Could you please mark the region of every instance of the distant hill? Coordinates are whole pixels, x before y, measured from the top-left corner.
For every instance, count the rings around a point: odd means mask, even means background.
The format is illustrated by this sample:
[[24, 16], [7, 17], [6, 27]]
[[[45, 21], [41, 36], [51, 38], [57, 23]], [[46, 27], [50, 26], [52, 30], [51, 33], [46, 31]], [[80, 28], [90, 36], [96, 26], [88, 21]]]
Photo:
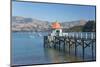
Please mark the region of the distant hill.
[[66, 22], [61, 23], [64, 29], [65, 28], [71, 28], [75, 26], [83, 26], [88, 22], [85, 20], [78, 20], [74, 21]]
[[83, 30], [83, 26], [76, 26], [72, 27], [66, 30], [63, 31], [67, 32], [82, 32]]
[[[51, 22], [41, 20], [32, 18], [27, 18], [19, 16], [13, 16], [12, 19], [12, 31], [50, 31], [51, 27], [50, 29]], [[74, 27], [79, 26], [83, 26], [88, 22], [85, 20], [78, 20], [74, 21], [66, 22], [68, 21], [64, 22], [59, 23], [63, 26], [62, 27], [65, 31]]]
[[64, 30], [62, 31], [69, 32], [95, 32], [96, 30], [96, 22], [93, 20], [89, 21], [87, 21], [87, 23], [83, 25], [75, 26], [72, 27]]
[[12, 31], [47, 31], [49, 27], [50, 26], [48, 21], [43, 21], [35, 19], [30, 18], [26, 18], [17, 16], [13, 16], [12, 19]]

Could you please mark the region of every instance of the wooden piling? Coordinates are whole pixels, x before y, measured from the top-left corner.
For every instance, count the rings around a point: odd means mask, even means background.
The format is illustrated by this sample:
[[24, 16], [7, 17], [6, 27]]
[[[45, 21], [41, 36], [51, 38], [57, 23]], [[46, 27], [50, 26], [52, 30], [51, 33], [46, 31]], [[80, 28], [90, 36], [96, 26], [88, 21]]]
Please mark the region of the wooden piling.
[[76, 50], [77, 47], [77, 43], [76, 45], [77, 40], [75, 38], [75, 58], [77, 55], [77, 48]]
[[69, 56], [70, 54], [70, 38], [69, 40]]
[[92, 61], [94, 58], [94, 54], [93, 49], [94, 51], [93, 46], [93, 39], [92, 41], [92, 45], [90, 46], [92, 46], [91, 50], [92, 54]]
[[47, 41], [47, 36], [44, 36], [44, 46], [45, 48], [47, 44], [46, 39]]
[[82, 40], [82, 58], [84, 62], [84, 48], [85, 50], [84, 45], [84, 40]]
[[58, 40], [58, 49], [60, 52], [60, 40]]
[[64, 39], [63, 50], [65, 53], [65, 49], [66, 41], [66, 37], [64, 37]]
[[56, 45], [56, 37], [54, 36], [53, 40], [54, 38], [53, 42], [54, 44], [53, 43], [53, 48], [57, 49], [55, 48], [57, 48]]

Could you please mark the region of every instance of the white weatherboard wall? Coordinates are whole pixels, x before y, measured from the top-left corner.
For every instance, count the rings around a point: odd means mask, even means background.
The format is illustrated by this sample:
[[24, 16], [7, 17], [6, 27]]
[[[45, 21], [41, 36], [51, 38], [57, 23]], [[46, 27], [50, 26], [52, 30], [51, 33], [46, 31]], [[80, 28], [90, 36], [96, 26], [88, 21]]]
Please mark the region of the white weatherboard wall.
[[[10, 48], [11, 50], [10, 45], [10, 0], [0, 0], [0, 67], [11, 67], [9, 66], [10, 64]], [[95, 5], [97, 6], [97, 12], [96, 10], [97, 14], [97, 23], [96, 21], [97, 25], [97, 61], [95, 62], [90, 62], [78, 63], [74, 63], [60, 64], [46, 65], [31, 66], [22, 66], [25, 67], [99, 67], [100, 61], [100, 29], [99, 31], [100, 27], [100, 0], [31, 0], [29, 1], [34, 1], [47, 2], [51, 2], [62, 3], [77, 4], [93, 5]]]

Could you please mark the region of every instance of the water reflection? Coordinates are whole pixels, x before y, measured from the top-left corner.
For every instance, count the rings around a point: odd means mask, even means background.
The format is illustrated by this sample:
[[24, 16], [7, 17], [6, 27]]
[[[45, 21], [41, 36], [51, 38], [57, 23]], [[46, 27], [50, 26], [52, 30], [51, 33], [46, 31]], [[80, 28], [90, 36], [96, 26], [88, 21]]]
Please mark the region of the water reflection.
[[52, 48], [44, 48], [45, 59], [46, 58], [47, 58], [53, 63], [68, 62], [81, 61], [81, 59], [67, 54], [68, 53], [60, 52]]

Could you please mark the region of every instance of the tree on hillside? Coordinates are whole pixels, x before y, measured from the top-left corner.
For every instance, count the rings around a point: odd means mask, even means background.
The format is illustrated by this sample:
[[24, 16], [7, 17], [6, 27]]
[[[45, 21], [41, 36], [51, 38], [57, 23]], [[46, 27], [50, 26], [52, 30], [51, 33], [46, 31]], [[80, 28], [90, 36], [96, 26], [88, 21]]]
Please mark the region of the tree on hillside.
[[89, 21], [84, 25], [83, 30], [83, 32], [95, 32], [96, 31], [95, 27], [96, 29], [96, 22], [94, 21]]

